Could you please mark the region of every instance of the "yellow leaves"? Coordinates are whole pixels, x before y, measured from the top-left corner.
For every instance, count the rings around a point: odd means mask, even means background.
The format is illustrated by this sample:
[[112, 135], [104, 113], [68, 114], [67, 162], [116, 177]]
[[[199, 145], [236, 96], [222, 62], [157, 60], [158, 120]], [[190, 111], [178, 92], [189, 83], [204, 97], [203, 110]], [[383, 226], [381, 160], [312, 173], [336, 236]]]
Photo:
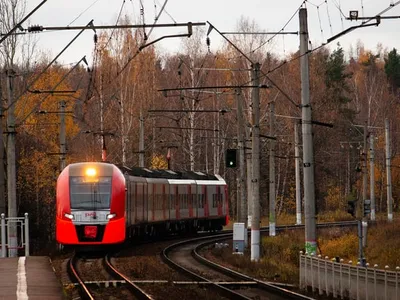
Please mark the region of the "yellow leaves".
[[151, 167], [149, 168], [156, 169], [167, 169], [168, 167], [168, 163], [165, 157], [161, 155], [154, 155], [151, 160]]
[[56, 179], [55, 179], [58, 174], [57, 157], [50, 155], [46, 152], [30, 148], [32, 149], [22, 150], [20, 155], [18, 171], [18, 181], [17, 185], [19, 190], [23, 191], [27, 194], [32, 193], [34, 199], [39, 193], [41, 201], [51, 201], [51, 198], [46, 198], [45, 196], [50, 194], [54, 190]]
[[[33, 74], [30, 81], [34, 80], [36, 82], [29, 89], [15, 104], [15, 112], [17, 128], [22, 127], [25, 132], [36, 137], [41, 143], [46, 144], [48, 148], [54, 150], [59, 147], [60, 115], [60, 102], [65, 100], [66, 104], [65, 111], [73, 111], [73, 103], [70, 99], [69, 94], [65, 94], [51, 93], [58, 91], [70, 91], [74, 89], [63, 79], [66, 71], [58, 67], [53, 67], [48, 70], [36, 80], [38, 74]], [[66, 132], [67, 136], [75, 135], [78, 131], [78, 127], [75, 123], [71, 114], [66, 114], [65, 120], [66, 126]], [[79, 91], [73, 95], [79, 98]], [[47, 113], [39, 113], [39, 111]]]
[[326, 209], [329, 211], [332, 211], [338, 209], [342, 209], [344, 208], [344, 204], [340, 197], [340, 188], [341, 187], [337, 186], [330, 185], [328, 188], [327, 195], [325, 198], [326, 205]]

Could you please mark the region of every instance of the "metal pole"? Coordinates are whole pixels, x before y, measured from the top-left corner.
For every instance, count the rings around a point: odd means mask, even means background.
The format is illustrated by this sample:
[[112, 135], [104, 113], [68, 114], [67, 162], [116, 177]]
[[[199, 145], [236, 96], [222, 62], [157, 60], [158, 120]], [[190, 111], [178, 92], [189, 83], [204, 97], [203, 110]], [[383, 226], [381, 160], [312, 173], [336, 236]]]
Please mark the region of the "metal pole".
[[142, 110], [140, 111], [139, 124], [140, 125], [139, 132], [139, 167], [144, 167], [144, 120]]
[[5, 218], [5, 214], [3, 213], [1, 213], [1, 257], [6, 257], [6, 231]]
[[259, 129], [260, 110], [259, 103], [260, 105], [259, 92], [259, 78], [260, 64], [256, 62], [252, 67], [252, 81], [255, 87], [252, 91], [252, 161], [252, 186], [253, 196], [252, 207], [253, 211], [252, 215], [251, 232], [251, 261], [258, 261], [260, 257], [260, 209], [259, 188], [260, 166], [259, 137]]
[[[363, 140], [363, 144], [362, 163], [363, 185], [363, 191], [362, 198], [363, 196], [362, 206], [367, 198], [368, 182], [367, 157], [367, 148], [368, 130], [367, 123], [364, 124]], [[361, 210], [362, 212], [364, 211], [362, 210]]]
[[390, 169], [391, 161], [390, 142], [389, 125], [389, 121], [386, 117], [385, 122], [385, 129], [386, 159], [386, 163], [387, 183], [387, 207], [388, 221], [392, 221], [393, 219], [393, 209], [392, 205], [393, 201], [392, 196], [391, 172], [391, 167]]
[[64, 101], [60, 101], [60, 150], [61, 155], [60, 158], [60, 171], [61, 171], [65, 168], [66, 150], [66, 131], [65, 116], [65, 112], [66, 102]]
[[[269, 158], [269, 236], [275, 236], [276, 234], [275, 228], [276, 224], [275, 203], [275, 197], [276, 193], [275, 188], [276, 188], [275, 183], [275, 140], [271, 139], [270, 141]], [[273, 137], [275, 136], [275, 103], [270, 101], [270, 136]]]
[[25, 218], [25, 250], [25, 256], [28, 257], [29, 255], [30, 250], [29, 247], [29, 220], [28, 213], [26, 213], [24, 214]]
[[374, 184], [375, 186], [374, 162], [375, 158], [374, 147], [374, 136], [372, 133], [370, 136], [370, 189], [371, 209], [371, 213], [370, 218], [373, 222], [375, 219], [375, 191]]
[[362, 226], [362, 222], [361, 220], [357, 220], [358, 230], [359, 249], [359, 261], [361, 265], [363, 262], [363, 245]]
[[[11, 68], [7, 72], [8, 100], [8, 106], [9, 106], [7, 118], [7, 177], [8, 199], [8, 218], [17, 218], [16, 192], [16, 186], [15, 145], [15, 117], [14, 115], [15, 107], [13, 98], [14, 94], [13, 78], [14, 80], [15, 73]], [[10, 238], [8, 242], [9, 244], [9, 257], [17, 257], [17, 227], [15, 222], [9, 222], [8, 231], [8, 235]]]
[[308, 48], [308, 34], [307, 13], [307, 9], [301, 8], [299, 12], [300, 24], [300, 53], [301, 57], [300, 61], [301, 67], [301, 88], [302, 110], [302, 124], [303, 146], [303, 160], [304, 194], [305, 208], [304, 206], [305, 222], [305, 248], [307, 253], [312, 254], [316, 254], [317, 246], [315, 211], [315, 197], [314, 174], [313, 144], [312, 133], [312, 127], [311, 123], [312, 119], [312, 114], [310, 102], [309, 71]]
[[238, 123], [238, 138], [239, 160], [239, 178], [238, 180], [240, 193], [239, 195], [240, 201], [239, 208], [240, 212], [239, 217], [239, 222], [247, 224], [247, 201], [246, 196], [245, 173], [245, 164], [244, 141], [244, 129], [243, 106], [241, 94], [241, 88], [237, 89], [236, 90], [237, 117]]
[[[5, 155], [4, 147], [3, 126], [2, 115], [3, 117], [3, 102], [0, 102], [0, 213], [4, 213], [6, 212], [5, 181], [5, 165], [4, 158], [5, 160], [4, 153]], [[2, 87], [1, 89], [2, 84], [3, 74], [0, 74], [0, 98], [3, 98]]]
[[245, 152], [246, 156], [247, 174], [247, 185], [246, 183], [247, 189], [248, 208], [247, 213], [248, 213], [247, 220], [247, 224], [248, 228], [251, 228], [252, 219], [253, 207], [253, 196], [251, 176], [252, 176], [252, 159], [250, 137], [250, 130], [248, 127], [246, 131]]
[[100, 101], [100, 131], [101, 135], [102, 153], [102, 161], [106, 161], [107, 157], [107, 152], [105, 143], [104, 128], [104, 116], [103, 112], [104, 106], [103, 80], [103, 76], [101, 73], [100, 80], [100, 93], [99, 97]]
[[298, 122], [296, 121], [294, 126], [295, 142], [295, 172], [296, 194], [296, 225], [301, 225], [302, 223], [301, 213], [302, 207], [301, 197], [300, 168], [300, 160], [299, 145]]

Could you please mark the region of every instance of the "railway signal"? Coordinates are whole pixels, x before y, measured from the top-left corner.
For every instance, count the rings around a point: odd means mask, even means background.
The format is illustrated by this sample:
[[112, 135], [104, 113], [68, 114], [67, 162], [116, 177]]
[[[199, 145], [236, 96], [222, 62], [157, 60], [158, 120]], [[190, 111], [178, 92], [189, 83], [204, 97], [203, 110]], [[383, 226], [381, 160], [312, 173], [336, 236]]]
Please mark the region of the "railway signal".
[[371, 200], [367, 199], [364, 200], [363, 209], [363, 215], [366, 216], [371, 213]]
[[226, 167], [231, 168], [236, 168], [237, 166], [237, 149], [227, 149], [226, 152]]
[[354, 200], [352, 201], [348, 201], [348, 205], [347, 212], [350, 214], [354, 217], [355, 217], [355, 202]]

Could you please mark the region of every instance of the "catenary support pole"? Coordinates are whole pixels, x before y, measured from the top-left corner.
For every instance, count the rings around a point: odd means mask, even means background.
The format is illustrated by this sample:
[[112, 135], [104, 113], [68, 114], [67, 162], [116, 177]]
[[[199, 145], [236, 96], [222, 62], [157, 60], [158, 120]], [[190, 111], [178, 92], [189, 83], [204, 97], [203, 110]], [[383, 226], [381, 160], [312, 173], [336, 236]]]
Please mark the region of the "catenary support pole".
[[[17, 218], [16, 187], [16, 167], [15, 163], [16, 158], [15, 153], [15, 117], [14, 113], [15, 109], [14, 96], [14, 87], [13, 80], [14, 82], [15, 73], [12, 69], [7, 70], [8, 104], [9, 107], [7, 117], [7, 177], [8, 199], [8, 218]], [[9, 222], [8, 226], [9, 246], [9, 257], [17, 257], [17, 226], [16, 222]]]
[[305, 206], [304, 210], [305, 218], [305, 249], [307, 254], [316, 254], [317, 247], [315, 205], [315, 197], [314, 166], [313, 151], [312, 128], [312, 113], [310, 101], [309, 70], [308, 30], [307, 17], [307, 9], [301, 8], [299, 12], [300, 26], [300, 54], [301, 78], [302, 120], [303, 152], [303, 166], [304, 188], [304, 196]]
[[66, 131], [65, 116], [65, 112], [66, 102], [64, 101], [60, 101], [60, 150], [60, 172], [65, 168], [66, 160]]
[[370, 191], [371, 209], [371, 213], [370, 218], [373, 222], [375, 219], [375, 173], [374, 175], [375, 169], [375, 162], [374, 164], [375, 159], [374, 142], [374, 136], [371, 132], [369, 139], [370, 139]]
[[251, 147], [250, 136], [250, 132], [249, 128], [247, 128], [246, 133], [245, 149], [246, 159], [247, 174], [246, 181], [247, 190], [248, 208], [247, 213], [248, 211], [247, 220], [248, 220], [247, 227], [251, 229], [252, 218], [252, 214], [253, 210], [252, 205], [253, 198], [252, 194], [253, 194], [251, 181], [252, 175], [252, 160]]
[[[269, 153], [269, 236], [276, 236], [276, 231], [275, 229], [276, 225], [275, 202], [276, 204], [275, 198], [276, 194], [275, 187], [276, 189], [275, 182], [275, 148], [276, 140], [272, 139], [268, 141], [270, 146]], [[275, 136], [275, 102], [271, 101], [270, 104], [270, 136], [273, 137]]]
[[259, 78], [260, 64], [256, 62], [252, 67], [252, 74], [251, 72], [253, 86], [255, 86], [252, 91], [252, 177], [252, 198], [253, 196], [252, 205], [253, 213], [252, 211], [251, 234], [251, 261], [258, 261], [260, 257], [260, 207], [259, 188], [260, 166], [259, 137], [259, 129], [260, 109], [259, 105], [260, 101], [259, 96]]
[[236, 101], [237, 109], [238, 131], [238, 138], [239, 160], [239, 181], [238, 179], [239, 187], [239, 199], [240, 197], [239, 208], [240, 213], [239, 216], [239, 222], [246, 224], [247, 218], [247, 203], [246, 194], [245, 173], [245, 169], [244, 136], [244, 130], [243, 105], [243, 101], [241, 93], [241, 89], [236, 89]]
[[239, 222], [244, 223], [245, 225], [245, 247], [249, 246], [248, 245], [248, 236], [247, 232], [248, 228], [247, 222], [248, 210], [248, 205], [246, 195], [247, 186], [246, 185], [246, 176], [245, 153], [245, 126], [243, 112], [243, 103], [242, 92], [239, 87], [236, 91], [236, 96], [238, 127], [238, 138], [239, 160], [239, 174], [238, 178], [239, 188], [239, 195], [240, 207]]
[[386, 162], [387, 184], [387, 211], [388, 221], [392, 221], [393, 219], [393, 204], [392, 193], [391, 172], [391, 161], [390, 140], [389, 125], [389, 121], [386, 117], [385, 122], [385, 138], [386, 158]]
[[299, 140], [299, 135], [298, 130], [299, 126], [299, 122], [296, 121], [294, 125], [295, 153], [295, 173], [296, 195], [296, 225], [301, 225], [302, 223], [301, 213], [302, 209], [301, 192], [300, 171], [300, 161]]
[[139, 167], [144, 167], [144, 120], [142, 110], [140, 111], [139, 122], [139, 162]]
[[[5, 189], [6, 189], [5, 182], [6, 178], [5, 177], [5, 151], [3, 131], [3, 107], [3, 102], [1, 102], [0, 105], [0, 213], [5, 213], [6, 211], [6, 199], [5, 194], [6, 196]], [[3, 74], [0, 74], [0, 97], [2, 100], [3, 96], [2, 85], [3, 77], [4, 79]]]
[[[364, 203], [367, 198], [368, 184], [368, 178], [367, 159], [367, 153], [368, 149], [367, 146], [368, 134], [368, 130], [367, 123], [364, 124], [363, 141], [362, 160], [362, 172], [363, 178], [362, 197], [362, 201], [361, 205], [365, 204]], [[363, 209], [360, 210], [363, 212]]]

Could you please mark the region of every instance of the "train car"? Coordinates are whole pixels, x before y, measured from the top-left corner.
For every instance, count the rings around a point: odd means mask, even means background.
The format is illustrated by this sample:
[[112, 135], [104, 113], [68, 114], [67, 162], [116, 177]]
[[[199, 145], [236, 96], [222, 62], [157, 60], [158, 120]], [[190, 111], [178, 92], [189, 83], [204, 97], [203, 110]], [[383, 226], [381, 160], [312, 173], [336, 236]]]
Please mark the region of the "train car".
[[68, 165], [59, 176], [57, 183], [56, 241], [64, 245], [111, 245], [121, 243], [128, 238], [139, 236], [152, 236], [158, 234], [178, 234], [184, 232], [196, 232], [202, 230], [212, 231], [221, 230], [228, 222], [228, 195], [226, 183], [220, 176], [205, 174], [201, 172], [178, 172], [170, 170], [152, 170], [144, 168], [117, 167], [110, 163], [79, 163]]
[[60, 174], [57, 181], [56, 198], [56, 239], [58, 243], [65, 245], [94, 245], [99, 244], [103, 245], [120, 243], [125, 240], [125, 178], [121, 171], [114, 165], [106, 163], [89, 163], [77, 163], [68, 165]]
[[127, 168], [122, 168], [125, 175], [127, 184], [127, 229], [129, 237], [140, 235], [151, 235], [167, 233], [173, 233], [221, 230], [229, 221], [228, 191], [226, 183], [220, 175], [211, 175], [200, 172], [180, 172], [169, 170], [152, 170], [144, 168]]

